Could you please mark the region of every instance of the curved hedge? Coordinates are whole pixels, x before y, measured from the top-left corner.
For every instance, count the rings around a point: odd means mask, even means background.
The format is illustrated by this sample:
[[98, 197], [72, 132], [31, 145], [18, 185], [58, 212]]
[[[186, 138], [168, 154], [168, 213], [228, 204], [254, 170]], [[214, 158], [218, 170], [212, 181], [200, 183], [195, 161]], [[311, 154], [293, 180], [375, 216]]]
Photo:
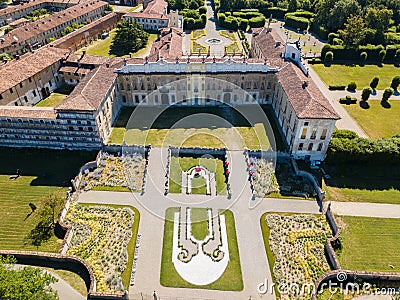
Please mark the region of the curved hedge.
[[310, 22], [307, 18], [301, 17], [299, 17], [291, 13], [287, 13], [285, 16], [285, 22], [286, 26], [296, 29], [299, 29], [303, 31], [308, 29], [310, 24]]
[[382, 50], [386, 51], [385, 61], [389, 62], [393, 62], [395, 59], [395, 54], [397, 50], [397, 46], [388, 46], [386, 50], [383, 45], [372, 45], [360, 46], [356, 49], [352, 48], [347, 48], [341, 45], [334, 45], [326, 44], [322, 49], [321, 53], [321, 57], [324, 59], [327, 52], [332, 52], [336, 60], [359, 60], [361, 53], [365, 52], [367, 55], [367, 61], [381, 61], [379, 54]]

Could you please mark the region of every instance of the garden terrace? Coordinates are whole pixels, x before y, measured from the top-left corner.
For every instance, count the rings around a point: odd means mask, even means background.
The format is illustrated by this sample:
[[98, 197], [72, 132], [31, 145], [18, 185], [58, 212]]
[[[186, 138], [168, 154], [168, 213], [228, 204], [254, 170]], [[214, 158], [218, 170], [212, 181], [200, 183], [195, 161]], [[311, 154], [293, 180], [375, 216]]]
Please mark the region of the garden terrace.
[[[37, 212], [41, 210], [42, 206], [42, 200], [46, 198], [51, 194], [56, 193], [64, 197], [71, 180], [75, 177], [80, 167], [87, 162], [93, 160], [96, 156], [96, 152], [78, 151], [57, 151], [30, 149], [19, 150], [17, 149], [0, 148], [0, 156], [2, 160], [0, 167], [0, 249], [25, 250], [58, 252], [61, 245], [61, 240], [58, 240], [53, 231], [50, 231], [48, 236], [42, 236], [42, 238], [36, 239], [36, 246], [32, 244], [33, 240], [29, 239], [32, 235], [39, 228], [40, 220]], [[29, 203], [33, 203], [37, 208], [36, 212], [32, 213]], [[9, 177], [15, 175], [18, 169], [21, 175], [17, 178], [12, 180]]]
[[[324, 245], [327, 238], [333, 236], [325, 215], [318, 216], [312, 215], [295, 214], [291, 215], [287, 214], [265, 213], [260, 219], [267, 256], [270, 266], [271, 273], [276, 284], [282, 284], [288, 287], [296, 284], [300, 286], [303, 284], [313, 285], [316, 280], [322, 275], [330, 270], [324, 251]], [[289, 294], [287, 299], [310, 299], [311, 295], [303, 294], [304, 295]]]
[[243, 285], [241, 268], [238, 248], [237, 243], [235, 224], [233, 213], [228, 210], [219, 213], [225, 215], [225, 220], [227, 233], [229, 253], [229, 262], [221, 277], [212, 283], [205, 285], [195, 285], [188, 282], [183, 279], [176, 270], [172, 261], [173, 241], [174, 219], [174, 214], [180, 211], [180, 208], [168, 208], [165, 217], [162, 255], [160, 281], [161, 285], [168, 287], [174, 287], [191, 288], [217, 290], [230, 291], [239, 291], [243, 290]]
[[96, 281], [96, 292], [106, 292], [121, 291], [127, 289], [129, 285], [133, 260], [133, 252], [136, 240], [139, 221], [139, 213], [135, 208], [124, 206], [100, 206], [92, 204], [72, 204], [64, 221], [68, 225], [72, 226], [73, 231], [73, 235], [70, 246], [67, 252], [69, 254], [75, 255], [85, 260], [92, 268]]
[[140, 191], [142, 187], [144, 172], [146, 165], [146, 160], [141, 154], [137, 153], [124, 154], [120, 156], [114, 154], [110, 154], [102, 151], [97, 161], [97, 167], [91, 171], [85, 171], [80, 183], [80, 188], [86, 191], [91, 189], [98, 190], [131, 191]]

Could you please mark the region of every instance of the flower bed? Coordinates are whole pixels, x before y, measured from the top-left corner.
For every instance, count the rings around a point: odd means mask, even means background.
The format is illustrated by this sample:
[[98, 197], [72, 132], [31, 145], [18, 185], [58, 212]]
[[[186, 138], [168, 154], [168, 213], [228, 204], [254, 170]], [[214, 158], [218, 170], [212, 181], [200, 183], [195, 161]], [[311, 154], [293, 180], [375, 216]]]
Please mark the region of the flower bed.
[[234, 33], [235, 32], [233, 32], [226, 30], [220, 30], [219, 32], [221, 36], [223, 36], [233, 41], [236, 41], [236, 37]]
[[206, 33], [205, 29], [201, 29], [197, 30], [193, 30], [191, 33], [191, 40], [196, 40], [200, 38], [201, 37], [206, 35]]
[[85, 174], [81, 182], [81, 187], [86, 191], [94, 188], [95, 187], [122, 187], [129, 188], [132, 190], [141, 190], [146, 162], [142, 155], [136, 153], [130, 155], [116, 156], [105, 153], [102, 153], [100, 159], [99, 159], [97, 168], [92, 171]]
[[279, 192], [279, 186], [276, 179], [274, 166], [272, 162], [262, 158], [260, 159], [256, 159], [252, 158], [249, 168], [249, 172], [253, 182], [254, 186], [255, 195], [258, 197], [264, 197], [272, 192]]
[[242, 54], [242, 52], [239, 45], [237, 41], [234, 41], [225, 47], [225, 54], [229, 55], [230, 54], [234, 54], [232, 55], [238, 54]]
[[[265, 221], [270, 229], [270, 233], [268, 241], [271, 250], [275, 259], [273, 270], [273, 274], [278, 285], [289, 287], [298, 285], [301, 293], [301, 288], [303, 284], [311, 285], [316, 281], [318, 277], [330, 270], [330, 268], [324, 253], [324, 245], [327, 238], [333, 235], [324, 215], [319, 216], [309, 215], [290, 215], [268, 214]], [[291, 294], [281, 295], [283, 299], [310, 299], [310, 294], [299, 295]]]
[[194, 41], [191, 41], [191, 54], [208, 54], [208, 47], [203, 45], [198, 42]]
[[121, 274], [126, 268], [128, 261], [127, 245], [132, 237], [132, 227], [134, 219], [134, 214], [132, 210], [128, 208], [120, 208], [116, 209], [105, 206], [84, 206], [77, 204], [72, 204], [64, 222], [68, 225], [72, 225], [73, 235], [70, 246], [67, 252], [69, 254], [78, 256], [85, 260], [92, 267], [94, 275], [96, 279], [96, 290], [103, 292], [119, 291], [129, 288], [123, 286]]

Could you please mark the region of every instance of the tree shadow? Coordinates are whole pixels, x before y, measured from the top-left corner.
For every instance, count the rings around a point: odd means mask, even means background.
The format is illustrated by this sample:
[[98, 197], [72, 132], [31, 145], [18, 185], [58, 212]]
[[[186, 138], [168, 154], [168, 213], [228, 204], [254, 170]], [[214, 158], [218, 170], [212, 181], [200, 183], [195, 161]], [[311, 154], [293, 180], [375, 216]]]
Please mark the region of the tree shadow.
[[369, 109], [370, 107], [369, 103], [366, 101], [360, 101], [359, 104], [362, 109]]
[[381, 105], [383, 108], [390, 109], [391, 108], [391, 104], [387, 101], [383, 100], [381, 101]]
[[39, 247], [44, 243], [48, 241], [53, 235], [53, 227], [54, 229], [53, 223], [46, 221], [40, 221], [30, 232], [26, 238], [25, 243], [25, 244], [29, 244], [34, 246]]

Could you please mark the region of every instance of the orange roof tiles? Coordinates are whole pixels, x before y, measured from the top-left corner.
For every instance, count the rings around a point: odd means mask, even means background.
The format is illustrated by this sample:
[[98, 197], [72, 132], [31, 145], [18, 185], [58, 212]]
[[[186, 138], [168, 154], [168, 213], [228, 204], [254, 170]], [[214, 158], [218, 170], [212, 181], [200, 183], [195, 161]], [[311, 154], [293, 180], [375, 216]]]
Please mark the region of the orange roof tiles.
[[0, 117], [21, 118], [36, 118], [51, 119], [55, 119], [57, 116], [54, 110], [54, 108], [50, 107], [38, 107], [16, 106], [0, 106]]

